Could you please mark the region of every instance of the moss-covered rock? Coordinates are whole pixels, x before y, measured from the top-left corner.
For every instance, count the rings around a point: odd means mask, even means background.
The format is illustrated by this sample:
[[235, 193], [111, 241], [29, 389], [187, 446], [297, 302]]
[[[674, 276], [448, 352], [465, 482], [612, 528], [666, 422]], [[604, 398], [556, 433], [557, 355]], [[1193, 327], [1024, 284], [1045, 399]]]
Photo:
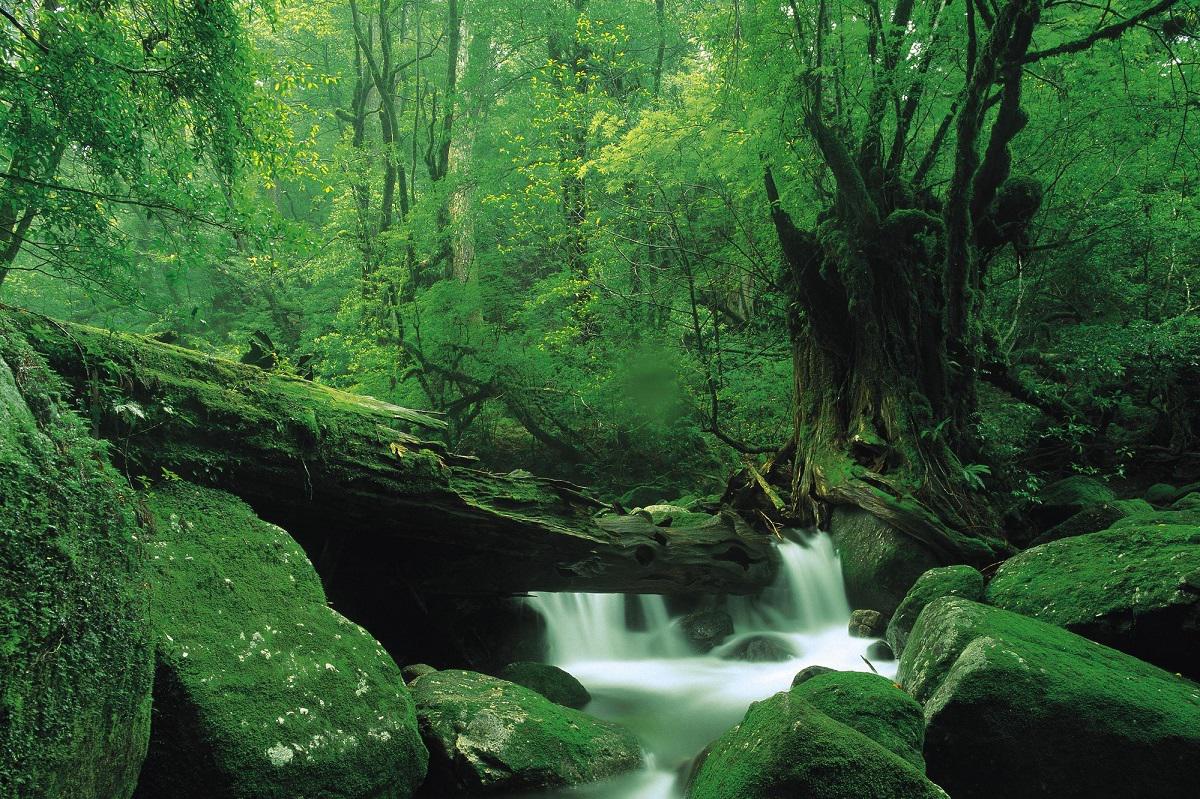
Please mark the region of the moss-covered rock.
[[933, 552], [914, 539], [892, 528], [873, 515], [858, 508], [839, 506], [834, 509], [830, 529], [841, 563], [848, 597], [852, 607], [876, 610], [886, 616], [891, 615], [919, 576], [929, 569], [939, 566], [942, 562]]
[[142, 552], [134, 511], [134, 493], [108, 464], [103, 446], [89, 437], [82, 421], [59, 400], [62, 386], [16, 332], [0, 320], [0, 796], [27, 799], [126, 799], [134, 788], [148, 743], [153, 659], [142, 579]]
[[918, 768], [858, 730], [827, 715], [799, 694], [800, 688], [832, 675], [823, 675], [807, 681], [797, 688], [752, 704], [743, 721], [722, 735], [710, 748], [693, 775], [687, 793], [688, 799], [781, 799], [788, 796], [809, 799], [944, 799], [945, 793], [926, 779]]
[[678, 622], [690, 646], [698, 652], [705, 653], [722, 643], [734, 633], [733, 619], [727, 611], [719, 609], [705, 609], [693, 612], [681, 618]]
[[1117, 499], [1114, 493], [1108, 486], [1095, 478], [1083, 475], [1074, 475], [1046, 485], [1039, 493], [1039, 504], [1031, 510], [1031, 516], [1040, 523], [1040, 529], [1044, 530], [1062, 522], [1081, 510], [1088, 507], [1112, 502]]
[[1037, 546], [1053, 541], [1100, 531], [1108, 528], [1122, 519], [1132, 516], [1154, 512], [1154, 507], [1144, 499], [1118, 500], [1085, 507], [1043, 533], [1030, 542], [1029, 547]]
[[813, 677], [792, 688], [792, 692], [806, 700], [830, 717], [855, 729], [904, 759], [923, 772], [925, 763], [922, 754], [924, 735], [924, 719], [921, 706], [895, 683], [879, 675], [862, 672], [832, 672]]
[[468, 671], [446, 670], [424, 676], [412, 685], [421, 731], [430, 752], [429, 790], [433, 796], [536, 789], [580, 784], [604, 778], [640, 767], [643, 758], [636, 738], [624, 728], [553, 703], [536, 692], [507, 681]]
[[1200, 511], [1200, 492], [1191, 492], [1176, 500], [1171, 506], [1172, 510], [1193, 512]]
[[1175, 486], [1164, 483], [1157, 483], [1152, 485], [1148, 488], [1143, 496], [1144, 500], [1153, 505], [1162, 507], [1169, 506], [1176, 498], [1178, 494], [1178, 490]]
[[1168, 670], [1200, 677], [1200, 585], [1195, 584], [1200, 573], [1200, 526], [1143, 524], [1126, 526], [1058, 541], [1028, 550], [1002, 564], [984, 594], [990, 604], [1046, 621], [1147, 660]]
[[393, 799], [410, 796], [423, 779], [427, 755], [418, 734], [413, 704], [398, 667], [372, 636], [328, 607], [317, 575], [302, 550], [284, 530], [259, 520], [248, 506], [225, 493], [176, 481], [147, 493], [144, 501], [156, 528], [146, 545], [151, 557], [152, 624], [158, 640], [151, 747], [137, 792], [140, 797], [259, 799]]
[[900, 683], [923, 704], [927, 726], [924, 752], [929, 776], [957, 799], [1010, 799], [1017, 797], [1124, 799], [1136, 796], [1175, 799], [1194, 796], [1200, 760], [1200, 686], [1137, 659], [1044, 622], [963, 599], [944, 597], [928, 605], [917, 621], [899, 667]]
[[978, 570], [963, 564], [932, 569], [921, 575], [905, 597], [888, 624], [885, 638], [897, 655], [902, 654], [913, 626], [923, 609], [934, 600], [944, 596], [955, 596], [973, 600], [980, 600], [984, 593], [984, 577]]
[[502, 679], [531, 689], [557, 704], [576, 709], [581, 709], [591, 701], [591, 695], [583, 685], [572, 675], [560, 668], [539, 662], [521, 661], [509, 664], [497, 675]]

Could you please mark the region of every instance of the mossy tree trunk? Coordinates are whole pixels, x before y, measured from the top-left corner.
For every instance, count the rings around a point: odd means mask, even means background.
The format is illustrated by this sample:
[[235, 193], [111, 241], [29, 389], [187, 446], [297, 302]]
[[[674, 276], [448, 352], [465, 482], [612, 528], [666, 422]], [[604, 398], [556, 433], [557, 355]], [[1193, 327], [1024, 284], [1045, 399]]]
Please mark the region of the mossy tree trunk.
[[[865, 119], [856, 131], [826, 108], [819, 49], [808, 82], [803, 124], [836, 187], [836, 197], [810, 230], [801, 230], [784, 207], [770, 166], [765, 170], [765, 188], [786, 265], [792, 312], [790, 335], [794, 357], [795, 428], [792, 442], [771, 466], [772, 481], [790, 490], [788, 512], [805, 519], [826, 522], [831, 504], [857, 504], [951, 559], [982, 555], [970, 540], [986, 539], [998, 526], [978, 483], [979, 444], [974, 433], [980, 338], [976, 307], [986, 255], [1007, 244], [1021, 246], [1027, 224], [1040, 203], [1040, 188], [1031, 180], [1011, 177], [1008, 144], [1027, 122], [1020, 103], [1022, 66], [1041, 9], [1031, 0], [1005, 3], [976, 40], [977, 11], [971, 7], [965, 83], [929, 151], [915, 164], [906, 155], [909, 127], [920, 111], [920, 78], [910, 87], [900, 49], [914, 3], [898, 2], [889, 25], [870, 25], [870, 51], [879, 54], [882, 74], [871, 91]], [[923, 184], [951, 129], [956, 131], [951, 179], [944, 195], [937, 196]], [[892, 150], [883, 147], [884, 130], [891, 130]]]

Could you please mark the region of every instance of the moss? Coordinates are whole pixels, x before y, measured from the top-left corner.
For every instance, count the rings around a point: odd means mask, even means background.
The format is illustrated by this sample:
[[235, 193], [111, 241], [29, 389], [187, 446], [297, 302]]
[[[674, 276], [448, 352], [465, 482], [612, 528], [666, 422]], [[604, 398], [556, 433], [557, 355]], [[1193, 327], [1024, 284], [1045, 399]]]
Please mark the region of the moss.
[[1161, 483], [1157, 483], [1150, 486], [1146, 491], [1144, 495], [1145, 501], [1153, 505], [1160, 506], [1169, 506], [1176, 498], [1178, 494], [1178, 488], [1169, 484]]
[[581, 709], [591, 701], [590, 693], [575, 677], [560, 668], [542, 663], [527, 661], [521, 661], [507, 664], [497, 676], [502, 679], [523, 686], [540, 694], [553, 702], [570, 708]]
[[422, 733], [430, 750], [429, 788], [439, 797], [452, 793], [531, 789], [578, 784], [601, 779], [636, 768], [643, 762], [636, 738], [622, 727], [555, 704], [535, 692], [510, 682], [469, 671], [449, 670], [423, 675], [413, 686]]
[[897, 655], [902, 654], [913, 626], [923, 609], [932, 601], [943, 596], [956, 596], [974, 600], [982, 599], [984, 591], [984, 577], [977, 569], [963, 565], [957, 565], [932, 569], [921, 575], [903, 599], [889, 623], [885, 637], [889, 644]]
[[1116, 497], [1112, 490], [1096, 479], [1082, 475], [1074, 475], [1054, 482], [1044, 487], [1038, 496], [1042, 504], [1049, 506], [1072, 506], [1076, 508], [1113, 501]]
[[[725, 733], [712, 746], [695, 773], [688, 790], [688, 799], [752, 799], [800, 796], [810, 799], [915, 799], [946, 796], [913, 765], [859, 731], [830, 717], [799, 695], [795, 689], [752, 704], [742, 722]], [[800, 688], [830, 675], [823, 675], [801, 684]]]
[[149, 733], [152, 656], [142, 579], [142, 560], [132, 492], [107, 462], [103, 445], [89, 438], [84, 423], [59, 400], [63, 386], [17, 332], [0, 318], [0, 795], [26, 798], [123, 799], [132, 793], [145, 753]]
[[910, 763], [920, 771], [924, 771], [922, 752], [924, 733], [924, 720], [920, 705], [892, 681], [878, 675], [861, 672], [830, 672], [813, 677], [792, 688], [792, 692], [835, 720], [853, 728]]
[[150, 751], [138, 796], [272, 798], [304, 796], [356, 799], [408, 797], [423, 780], [426, 754], [417, 734], [413, 703], [396, 664], [368, 633], [328, 607], [318, 578], [303, 551], [284, 530], [259, 520], [248, 506], [225, 493], [174, 480], [144, 495], [156, 529], [149, 543], [153, 625], [157, 638], [156, 713]]
[[1154, 662], [1170, 670], [1198, 675], [1196, 657], [1200, 655], [1200, 594], [1187, 584], [1191, 576], [1200, 572], [1200, 525], [1132, 524], [1045, 544], [1010, 559], [998, 571], [987, 588], [986, 598], [989, 603], [1051, 623]]
[[[439, 430], [445, 423], [412, 410], [163, 343], [150, 338], [101, 330], [81, 325], [54, 323], [33, 315], [12, 313], [7, 317], [28, 335], [35, 348], [75, 385], [78, 396], [87, 398], [87, 410], [106, 436], [118, 442], [117, 453], [155, 477], [160, 466], [202, 483], [222, 483], [242, 465], [256, 465], [265, 460], [316, 462], [343, 459], [362, 465], [383, 456], [390, 465], [387, 477], [393, 491], [402, 494], [418, 494], [448, 486], [448, 473], [439, 444], [422, 441], [402, 428], [412, 426]], [[230, 457], [229, 442], [236, 442], [242, 458]]]
[[930, 604], [919, 617], [899, 666], [899, 680], [924, 706], [927, 723], [925, 753], [929, 776], [957, 799], [1008, 799], [1019, 796], [1070, 796], [1121, 799], [1134, 795], [1170, 799], [1194, 796], [1195, 765], [1200, 755], [1200, 686], [1130, 656], [1040, 621], [959, 598], [944, 597]]

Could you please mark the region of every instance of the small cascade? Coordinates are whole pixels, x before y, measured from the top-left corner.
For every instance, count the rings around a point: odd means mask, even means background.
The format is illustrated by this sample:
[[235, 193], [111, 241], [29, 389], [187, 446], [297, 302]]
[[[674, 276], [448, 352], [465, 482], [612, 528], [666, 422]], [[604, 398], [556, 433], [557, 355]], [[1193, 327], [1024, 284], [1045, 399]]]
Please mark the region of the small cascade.
[[[702, 748], [739, 720], [750, 703], [787, 688], [796, 672], [807, 665], [822, 665], [841, 670], [865, 670], [862, 656], [870, 642], [848, 636], [847, 626], [850, 613], [839, 562], [831, 539], [825, 534], [798, 535], [779, 544], [780, 572], [773, 584], [756, 597], [730, 597], [725, 606], [734, 622], [735, 634], [708, 654], [691, 651], [677, 618], [673, 620], [663, 596], [543, 592], [529, 601], [546, 618], [552, 661], [576, 676], [594, 696], [586, 712], [627, 725], [644, 742], [649, 766], [645, 771], [606, 783], [577, 788], [561, 795], [573, 799], [678, 799], [682, 792], [677, 777]], [[779, 655], [770, 659], [741, 659], [753, 647]], [[874, 664], [886, 675], [895, 664]]]

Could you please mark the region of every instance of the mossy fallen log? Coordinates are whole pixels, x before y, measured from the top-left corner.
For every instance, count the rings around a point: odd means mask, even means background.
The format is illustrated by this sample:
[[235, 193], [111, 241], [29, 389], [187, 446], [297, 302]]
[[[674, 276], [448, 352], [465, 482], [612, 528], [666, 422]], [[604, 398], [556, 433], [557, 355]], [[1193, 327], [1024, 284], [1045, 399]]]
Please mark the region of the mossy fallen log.
[[141, 337], [60, 322], [8, 307], [2, 312], [66, 380], [97, 436], [110, 440], [112, 458], [133, 482], [154, 482], [173, 475], [226, 490], [248, 502], [260, 516], [291, 531], [313, 557], [333, 599], [348, 593], [338, 587], [372, 581], [374, 600], [426, 592], [487, 594], [550, 590], [750, 593], [768, 583], [776, 566], [769, 541], [729, 513], [686, 526], [658, 527], [646, 516], [605, 515], [606, 505], [571, 484], [521, 473], [498, 475], [481, 471], [431, 439], [444, 424], [434, 416]]

